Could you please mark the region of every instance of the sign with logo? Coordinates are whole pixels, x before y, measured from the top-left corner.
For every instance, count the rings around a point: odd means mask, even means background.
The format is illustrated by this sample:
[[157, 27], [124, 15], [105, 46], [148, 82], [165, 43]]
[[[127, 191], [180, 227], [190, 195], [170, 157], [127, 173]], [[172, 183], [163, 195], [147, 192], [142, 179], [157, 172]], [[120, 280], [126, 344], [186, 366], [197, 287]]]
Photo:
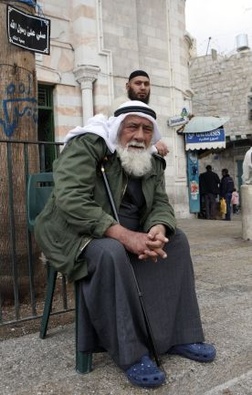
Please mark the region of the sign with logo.
[[182, 125], [187, 123], [188, 119], [183, 117], [184, 116], [177, 115], [179, 116], [170, 117], [167, 122], [167, 125], [171, 127], [174, 127]]
[[222, 127], [208, 132], [194, 133], [185, 133], [186, 150], [197, 150], [202, 149], [221, 148], [225, 148], [226, 146], [225, 135], [224, 128]]
[[19, 10], [8, 5], [7, 8], [7, 27], [8, 39], [11, 44], [18, 46], [31, 51], [36, 52], [43, 54], [50, 55], [50, 20], [48, 19], [35, 16], [25, 13]]
[[169, 118], [167, 122], [167, 125], [171, 127], [175, 127], [186, 124], [188, 121], [188, 116], [189, 114], [186, 108], [182, 108], [180, 115], [174, 116]]

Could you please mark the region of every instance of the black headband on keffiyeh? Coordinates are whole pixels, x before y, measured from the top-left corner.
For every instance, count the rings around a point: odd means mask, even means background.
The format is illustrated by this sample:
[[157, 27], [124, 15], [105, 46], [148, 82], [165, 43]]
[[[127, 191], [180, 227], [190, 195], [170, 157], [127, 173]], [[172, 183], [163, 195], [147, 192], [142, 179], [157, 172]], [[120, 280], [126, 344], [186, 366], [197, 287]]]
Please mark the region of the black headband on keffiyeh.
[[114, 112], [114, 116], [116, 117], [122, 114], [130, 113], [134, 112], [135, 113], [140, 112], [148, 115], [155, 119], [156, 119], [156, 114], [154, 110], [153, 110], [148, 106], [130, 105], [131, 106], [126, 106], [120, 107]]

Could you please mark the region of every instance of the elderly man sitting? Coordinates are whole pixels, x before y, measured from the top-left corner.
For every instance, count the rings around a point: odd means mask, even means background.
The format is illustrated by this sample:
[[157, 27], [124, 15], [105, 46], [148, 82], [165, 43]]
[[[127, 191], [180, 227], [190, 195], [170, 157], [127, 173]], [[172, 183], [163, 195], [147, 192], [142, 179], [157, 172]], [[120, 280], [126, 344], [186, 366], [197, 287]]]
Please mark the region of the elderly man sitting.
[[[143, 387], [156, 387], [165, 382], [165, 374], [152, 359], [147, 328], [132, 268], [139, 284], [158, 354], [177, 354], [201, 362], [211, 362], [215, 357], [215, 347], [205, 343], [195, 290], [193, 269], [188, 242], [184, 233], [176, 227], [174, 212], [166, 193], [164, 179], [165, 160], [152, 152], [152, 145], [160, 139], [155, 112], [145, 103], [133, 100], [122, 104], [109, 119], [99, 115], [92, 118], [84, 128], [76, 127], [66, 138], [67, 144], [54, 164], [54, 190], [46, 206], [36, 221], [35, 236], [44, 253], [57, 270], [66, 274], [71, 281], [78, 281], [80, 304], [80, 313], [86, 311], [80, 323], [78, 346], [80, 351], [91, 351], [101, 347], [106, 350], [117, 365], [123, 370], [132, 384]], [[118, 215], [116, 220], [105, 186], [101, 169], [105, 170]]]

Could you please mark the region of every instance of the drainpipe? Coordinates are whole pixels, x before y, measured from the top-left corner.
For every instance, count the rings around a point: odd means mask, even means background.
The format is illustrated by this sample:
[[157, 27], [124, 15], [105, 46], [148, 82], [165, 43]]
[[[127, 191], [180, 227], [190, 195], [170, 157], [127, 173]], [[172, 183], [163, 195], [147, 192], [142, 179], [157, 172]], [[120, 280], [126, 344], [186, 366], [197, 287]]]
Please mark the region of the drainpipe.
[[80, 65], [73, 71], [76, 81], [80, 84], [81, 88], [82, 100], [82, 109], [83, 125], [85, 125], [88, 119], [94, 115], [93, 110], [94, 106], [93, 99], [93, 84], [97, 79], [100, 69], [98, 66], [88, 65]]

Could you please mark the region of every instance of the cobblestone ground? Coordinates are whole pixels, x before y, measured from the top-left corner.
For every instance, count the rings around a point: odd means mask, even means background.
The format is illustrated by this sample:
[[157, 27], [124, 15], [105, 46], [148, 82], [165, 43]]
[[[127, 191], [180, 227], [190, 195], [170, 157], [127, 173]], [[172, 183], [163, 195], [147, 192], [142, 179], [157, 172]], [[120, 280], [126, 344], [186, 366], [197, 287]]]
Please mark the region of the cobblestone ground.
[[74, 325], [65, 325], [49, 330], [49, 336], [44, 340], [40, 340], [37, 333], [2, 341], [0, 345], [1, 362], [0, 381], [0, 395], [9, 395], [138, 395], [150, 393], [164, 395], [252, 395], [252, 303], [252, 242], [242, 240], [242, 225], [239, 215], [233, 217], [233, 221], [211, 221], [196, 219], [178, 221], [178, 225], [186, 232], [190, 242], [195, 271], [196, 285], [206, 340], [217, 347], [217, 359], [212, 364], [201, 364], [176, 356], [163, 356], [162, 361], [167, 377], [166, 383], [160, 388], [153, 390], [142, 389], [131, 386], [123, 372], [116, 367], [106, 353], [93, 355], [93, 371], [86, 375], [78, 375], [74, 369]]

